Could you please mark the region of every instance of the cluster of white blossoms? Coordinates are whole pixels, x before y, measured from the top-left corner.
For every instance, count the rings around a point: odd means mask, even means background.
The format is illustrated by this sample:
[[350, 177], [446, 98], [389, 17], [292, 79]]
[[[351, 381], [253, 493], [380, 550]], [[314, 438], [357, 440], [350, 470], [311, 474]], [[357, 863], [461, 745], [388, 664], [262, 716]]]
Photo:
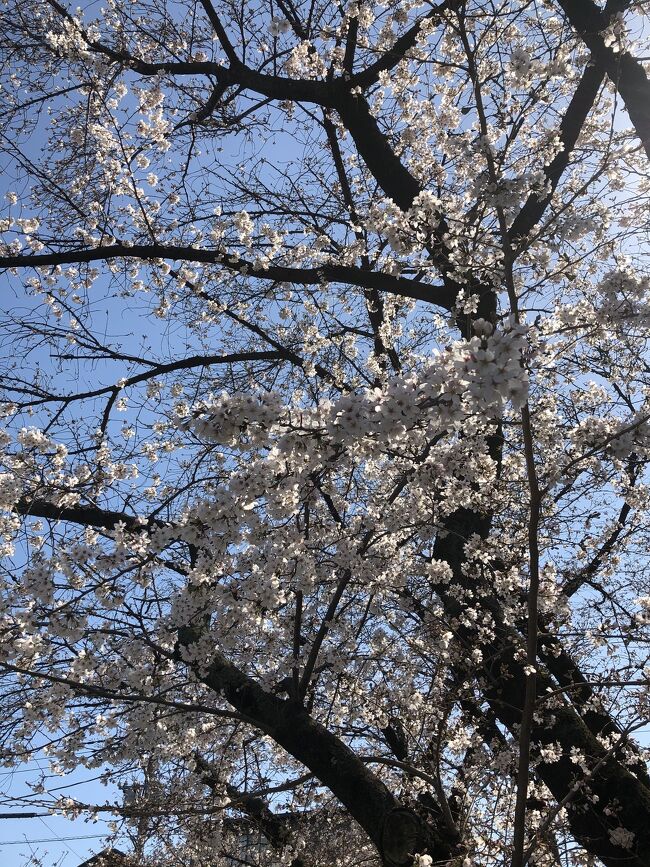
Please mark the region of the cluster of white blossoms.
[[510, 70], [517, 81], [524, 82], [528, 80], [533, 70], [534, 64], [530, 52], [522, 46], [518, 46], [513, 49], [510, 56]]
[[650, 320], [650, 279], [646, 276], [624, 269], [618, 269], [609, 272], [597, 286], [597, 291], [600, 298], [599, 310], [602, 315], [613, 324], [625, 322], [634, 323], [645, 328]]
[[634, 453], [638, 457], [644, 457], [650, 454], [650, 407], [646, 404], [632, 416], [624, 417], [610, 416], [605, 418], [598, 415], [587, 416], [569, 432], [567, 453], [570, 464], [576, 456], [589, 452], [601, 453], [603, 457], [624, 460]]
[[259, 397], [245, 393], [230, 394], [224, 391], [219, 397], [195, 407], [192, 419], [177, 419], [178, 426], [183, 429], [191, 429], [200, 439], [227, 444], [234, 444], [239, 442], [243, 433], [247, 435], [246, 443], [250, 445], [250, 438], [263, 431], [268, 430], [276, 424], [284, 409], [283, 404], [277, 395], [269, 394]]
[[339, 400], [322, 402], [314, 408], [299, 410], [286, 407], [280, 398], [270, 394], [261, 398], [246, 394], [223, 394], [216, 400], [196, 406], [192, 418], [178, 421], [180, 426], [191, 430], [202, 439], [231, 446], [261, 444], [265, 435], [298, 429], [320, 435], [326, 432], [334, 443], [349, 443], [367, 437], [383, 439], [389, 433], [393, 443], [406, 431], [423, 424], [432, 433], [450, 428], [476, 414], [489, 421], [500, 417], [509, 402], [516, 410], [526, 402], [528, 391], [528, 377], [523, 355], [527, 347], [527, 327], [512, 323], [502, 330], [496, 330], [484, 320], [477, 320], [472, 339], [457, 341], [435, 354], [423, 370], [393, 378], [382, 388], [377, 387], [358, 394], [343, 395]]
[[241, 211], [234, 216], [233, 221], [233, 225], [238, 233], [240, 242], [250, 248], [254, 229], [254, 225], [249, 215], [246, 211]]
[[10, 510], [20, 498], [22, 494], [22, 486], [18, 478], [12, 473], [0, 473], [0, 510]]
[[325, 76], [327, 72], [327, 68], [323, 59], [315, 48], [312, 42], [306, 40], [300, 42], [291, 50], [287, 59], [284, 65], [284, 70], [286, 74], [292, 77], [313, 78], [320, 78]]
[[395, 253], [409, 253], [422, 250], [427, 240], [440, 221], [440, 199], [429, 191], [423, 191], [416, 196], [411, 207], [405, 211], [401, 209], [390, 199], [383, 199], [372, 204], [365, 222], [368, 229], [384, 236]]
[[627, 850], [631, 850], [633, 847], [635, 838], [635, 834], [622, 826], [609, 830], [609, 838], [613, 844]]
[[24, 449], [34, 449], [41, 454], [45, 454], [57, 448], [56, 443], [39, 429], [34, 427], [21, 429], [17, 436], [17, 440]]
[[0, 510], [10, 512], [26, 491], [48, 479], [58, 478], [68, 456], [68, 451], [65, 445], [55, 442], [41, 430], [35, 427], [23, 427], [13, 438], [5, 429], [0, 431]]
[[611, 47], [614, 53], [621, 53], [627, 51], [631, 48], [631, 42], [627, 26], [623, 14], [620, 12], [612, 16], [611, 22], [602, 32], [603, 41], [606, 46]]
[[[90, 56], [88, 42], [84, 35], [79, 19], [75, 17], [57, 21], [58, 31], [49, 31], [46, 35], [47, 43], [53, 51], [61, 57], [78, 58], [82, 59]], [[92, 26], [86, 30], [86, 35], [90, 40], [98, 38], [99, 33], [96, 27]]]
[[290, 23], [285, 18], [275, 17], [270, 20], [269, 32], [274, 38], [290, 31], [291, 27]]
[[[95, 539], [70, 545], [51, 559], [38, 554], [26, 570], [20, 592], [43, 605], [56, 605], [70, 592], [87, 593], [88, 582], [98, 581], [94, 592], [105, 611], [113, 610], [124, 596], [122, 573], [131, 572], [138, 587], [145, 587], [152, 577], [147, 560], [181, 540], [202, 552], [185, 585], [171, 594], [169, 610], [160, 620], [161, 634], [170, 634], [210, 610], [220, 610], [219, 625], [191, 649], [194, 661], [208, 660], [215, 641], [225, 648], [245, 622], [268, 630], [272, 611], [280, 611], [293, 592], [311, 592], [317, 580], [330, 580], [333, 570], [351, 570], [357, 580], [381, 593], [383, 588], [401, 586], [408, 574], [421, 574], [437, 586], [451, 580], [448, 565], [435, 561], [425, 566], [418, 551], [429, 540], [437, 515], [476, 503], [493, 478], [493, 465], [471, 442], [504, 413], [507, 403], [517, 408], [526, 400], [528, 380], [523, 358], [528, 346], [527, 327], [511, 323], [501, 330], [480, 319], [470, 340], [460, 340], [435, 353], [420, 371], [394, 377], [383, 386], [304, 408], [288, 405], [277, 395], [225, 394], [203, 403], [176, 424], [201, 439], [243, 452], [243, 459], [213, 495], [196, 500], [172, 524], [126, 529], [119, 524], [100, 545]], [[79, 476], [44, 470], [56, 460], [59, 447], [38, 429], [24, 429], [17, 435], [21, 462], [30, 452], [35, 457], [20, 470], [38, 480], [39, 494], [58, 504], [74, 503]], [[355, 483], [365, 504], [342, 534], [340, 522], [322, 519], [346, 508], [347, 496], [337, 483], [362, 461], [365, 467]], [[5, 472], [0, 478], [0, 506], [10, 512], [31, 480]], [[444, 431], [452, 434], [448, 442], [431, 446], [428, 458], [413, 472], [411, 447], [429, 443]], [[76, 635], [88, 614], [80, 599], [74, 622], [64, 618], [53, 627], [56, 634]], [[296, 533], [293, 520], [315, 496], [310, 540]], [[373, 542], [372, 567], [360, 545], [370, 523], [385, 528], [381, 540]], [[406, 469], [411, 483], [396, 503], [386, 499], [386, 492], [394, 488]], [[415, 521], [425, 533], [411, 550], [400, 543]], [[111, 468], [109, 451], [99, 442], [100, 467]], [[323, 484], [329, 489], [325, 500], [318, 492]], [[405, 462], [394, 460], [401, 448]], [[455, 436], [462, 425], [465, 437]], [[439, 504], [428, 504], [432, 494]], [[7, 453], [8, 463], [18, 457]]]

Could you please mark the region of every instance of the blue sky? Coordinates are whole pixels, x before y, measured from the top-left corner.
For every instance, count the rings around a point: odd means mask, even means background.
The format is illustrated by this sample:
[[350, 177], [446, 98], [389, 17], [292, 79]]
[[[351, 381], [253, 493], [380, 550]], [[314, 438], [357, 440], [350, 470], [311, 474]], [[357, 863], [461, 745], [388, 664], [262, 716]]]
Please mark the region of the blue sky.
[[[29, 798], [31, 792], [26, 783], [36, 778], [42, 769], [48, 767], [44, 757], [12, 769], [0, 772], [0, 812], [43, 812], [43, 817], [28, 819], [3, 819], [0, 823], [0, 863], [5, 867], [24, 867], [38, 864], [37, 857], [45, 867], [75, 867], [92, 854], [102, 848], [102, 837], [110, 833], [106, 821], [82, 819], [69, 820], [59, 815], [49, 815], [41, 808], [36, 805], [41, 798]], [[64, 795], [90, 801], [105, 801], [121, 794], [117, 789], [105, 787], [92, 778], [97, 776], [96, 772], [81, 770], [58, 777], [49, 777], [47, 785], [53, 795]], [[35, 802], [34, 806], [29, 806], [30, 799]]]

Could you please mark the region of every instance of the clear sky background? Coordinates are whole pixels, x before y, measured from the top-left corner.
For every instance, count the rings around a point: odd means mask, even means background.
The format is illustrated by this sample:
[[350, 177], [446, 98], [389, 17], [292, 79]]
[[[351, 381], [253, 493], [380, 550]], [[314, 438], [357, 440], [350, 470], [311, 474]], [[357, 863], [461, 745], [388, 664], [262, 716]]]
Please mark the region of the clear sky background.
[[[28, 802], [30, 791], [26, 783], [39, 775], [39, 768], [47, 768], [45, 758], [0, 773], [0, 813], [36, 812], [43, 813], [43, 817], [28, 819], [0, 819], [0, 864], [4, 867], [24, 867], [41, 864], [45, 867], [75, 867], [102, 848], [102, 840], [110, 831], [105, 821], [83, 819], [69, 820], [59, 815], [49, 815], [37, 806], [30, 807]], [[92, 802], [111, 800], [122, 795], [115, 787], [107, 788], [90, 779], [97, 774], [85, 770], [59, 777], [49, 777], [48, 788], [54, 794], [64, 795]]]

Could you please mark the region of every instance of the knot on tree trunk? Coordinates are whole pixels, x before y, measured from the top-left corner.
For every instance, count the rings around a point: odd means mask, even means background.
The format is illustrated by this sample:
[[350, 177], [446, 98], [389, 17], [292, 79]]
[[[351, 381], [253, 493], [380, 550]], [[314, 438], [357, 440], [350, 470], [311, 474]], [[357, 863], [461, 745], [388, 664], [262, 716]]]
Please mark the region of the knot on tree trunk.
[[423, 818], [416, 810], [405, 807], [395, 807], [386, 814], [381, 831], [381, 851], [383, 867], [412, 867], [415, 854], [429, 854], [435, 863], [442, 863], [454, 858], [464, 852], [464, 847], [456, 830], [452, 831], [436, 821]]
[[412, 811], [406, 808], [395, 808], [388, 813], [384, 820], [381, 837], [382, 847], [382, 856], [385, 867], [411, 867], [414, 854], [423, 852], [426, 846], [426, 835], [424, 826], [420, 818]]

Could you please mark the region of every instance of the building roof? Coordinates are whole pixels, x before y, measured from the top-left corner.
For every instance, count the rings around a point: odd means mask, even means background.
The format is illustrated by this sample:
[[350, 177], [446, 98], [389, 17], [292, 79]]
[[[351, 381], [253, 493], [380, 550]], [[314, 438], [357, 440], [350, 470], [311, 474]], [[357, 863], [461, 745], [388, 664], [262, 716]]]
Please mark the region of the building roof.
[[78, 866], [81, 867], [128, 867], [130, 861], [125, 854], [116, 849], [108, 848], [94, 855]]

